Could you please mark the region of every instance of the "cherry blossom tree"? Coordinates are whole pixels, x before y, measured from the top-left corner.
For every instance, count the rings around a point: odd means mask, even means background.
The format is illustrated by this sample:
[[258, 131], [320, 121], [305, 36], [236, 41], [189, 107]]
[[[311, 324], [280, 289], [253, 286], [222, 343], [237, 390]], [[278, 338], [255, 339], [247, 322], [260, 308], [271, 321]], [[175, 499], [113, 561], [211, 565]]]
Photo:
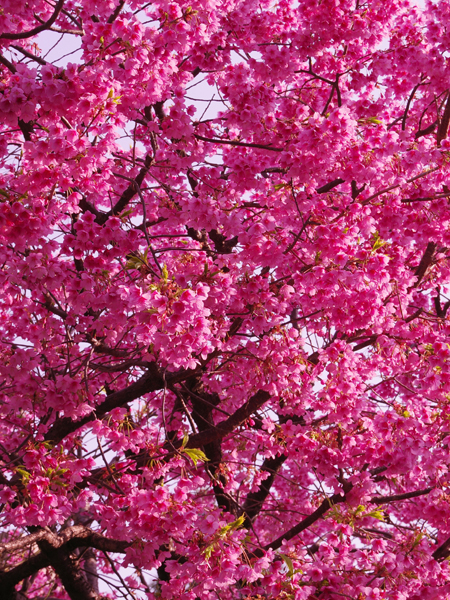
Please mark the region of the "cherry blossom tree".
[[[0, 595], [3, 600], [177, 599], [182, 600], [442, 600], [450, 597], [450, 249], [450, 0], [416, 4], [403, 0], [2, 0], [0, 14], [0, 519]], [[48, 55], [41, 49], [50, 39], [55, 46]]]

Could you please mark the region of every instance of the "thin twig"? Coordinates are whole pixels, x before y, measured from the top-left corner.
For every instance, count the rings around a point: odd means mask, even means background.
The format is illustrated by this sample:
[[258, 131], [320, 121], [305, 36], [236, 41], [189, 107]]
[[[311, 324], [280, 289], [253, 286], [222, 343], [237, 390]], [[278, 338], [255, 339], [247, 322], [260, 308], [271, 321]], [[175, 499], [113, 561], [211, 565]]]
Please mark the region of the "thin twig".
[[198, 134], [194, 134], [194, 137], [202, 141], [218, 144], [224, 144], [233, 146], [253, 148], [260, 149], [277, 152], [283, 152], [285, 148], [273, 147], [260, 144], [247, 143], [231, 140], [227, 140], [207, 138]]
[[120, 486], [116, 480], [113, 473], [112, 472], [109, 464], [105, 456], [98, 437], [97, 436], [97, 441], [98, 447], [102, 456], [105, 466], [115, 486], [119, 492], [123, 495], [125, 495], [125, 493]]

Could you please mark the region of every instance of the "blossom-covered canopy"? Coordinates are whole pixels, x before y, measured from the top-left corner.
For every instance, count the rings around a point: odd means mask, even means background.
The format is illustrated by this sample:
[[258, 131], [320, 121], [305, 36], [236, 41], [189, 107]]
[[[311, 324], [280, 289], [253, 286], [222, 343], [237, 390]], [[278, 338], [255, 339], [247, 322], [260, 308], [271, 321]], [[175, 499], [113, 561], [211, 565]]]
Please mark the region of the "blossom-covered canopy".
[[444, 600], [450, 597], [450, 312], [450, 1], [347, 0], [1, 0], [0, 21], [0, 597], [5, 600], [264, 600]]

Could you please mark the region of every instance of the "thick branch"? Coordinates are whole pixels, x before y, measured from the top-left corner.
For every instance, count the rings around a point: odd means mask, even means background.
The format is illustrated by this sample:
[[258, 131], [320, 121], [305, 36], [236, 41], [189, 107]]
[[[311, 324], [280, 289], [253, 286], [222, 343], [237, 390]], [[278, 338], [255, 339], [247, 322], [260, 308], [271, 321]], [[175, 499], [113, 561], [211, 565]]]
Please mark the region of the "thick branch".
[[14, 552], [23, 548], [28, 547], [44, 538], [47, 534], [47, 530], [40, 530], [27, 536], [22, 537], [16, 540], [2, 544], [0, 544], [0, 554]]
[[[263, 550], [275, 550], [281, 547], [283, 541], [287, 541], [293, 538], [308, 528], [317, 521], [336, 504], [344, 502], [346, 498], [345, 493], [338, 493], [340, 494], [335, 494], [330, 497], [325, 498], [318, 508], [312, 513], [296, 525], [284, 533], [275, 540], [266, 545]], [[258, 550], [253, 553], [257, 556], [261, 556], [264, 552], [262, 550]]]
[[274, 482], [276, 475], [287, 458], [286, 454], [282, 454], [272, 458], [266, 458], [263, 463], [261, 470], [262, 472], [269, 473], [269, 476], [262, 482], [257, 490], [248, 494], [244, 505], [245, 517], [246, 517], [244, 526], [248, 528], [250, 526], [250, 522], [258, 515], [267, 497]]
[[225, 235], [219, 233], [216, 229], [212, 229], [209, 233], [209, 238], [213, 241], [215, 249], [218, 254], [228, 254], [232, 253], [232, 249], [237, 245], [238, 241], [238, 236], [234, 236], [234, 237], [227, 240]]
[[96, 218], [96, 222], [101, 225], [104, 225], [110, 216], [118, 215], [124, 210], [135, 195], [142, 184], [147, 173], [152, 165], [153, 159], [150, 155], [147, 155], [145, 160], [144, 167], [143, 166], [131, 184], [128, 186], [112, 209], [107, 214], [98, 214]]
[[447, 137], [450, 120], [450, 92], [449, 94], [446, 103], [443, 116], [440, 122], [437, 133], [437, 142], [438, 148], [441, 144], [441, 141]]
[[2, 64], [13, 74], [17, 72], [17, 70], [14, 64], [12, 63], [3, 56], [0, 53], [0, 64]]
[[417, 268], [416, 269], [414, 274], [417, 278], [417, 280], [413, 287], [418, 287], [424, 276], [428, 268], [431, 263], [434, 253], [436, 249], [436, 243], [432, 242], [429, 242]]
[[[186, 448], [200, 448], [215, 443], [219, 442], [243, 423], [266, 402], [270, 397], [270, 393], [260, 390], [238, 409], [228, 418], [214, 426], [191, 436], [185, 445]], [[166, 459], [169, 459], [183, 444], [183, 440], [171, 440], [165, 444], [164, 448], [167, 452]], [[133, 457], [137, 467], [147, 464], [150, 457], [147, 452], [143, 452], [138, 455]], [[170, 389], [170, 382], [168, 386]]]
[[52, 566], [60, 577], [72, 600], [97, 600], [97, 595], [85, 584], [87, 583], [78, 566], [70, 556], [75, 549], [83, 547], [95, 548], [104, 551], [123, 553], [131, 544], [130, 542], [108, 538], [83, 525], [74, 525], [57, 534], [46, 528], [28, 536], [24, 539], [2, 545], [2, 549], [6, 551], [12, 551], [23, 548], [26, 544], [31, 548], [32, 544], [37, 543], [41, 551], [8, 571], [0, 573], [0, 585], [5, 592], [4, 598], [13, 597], [14, 585], [45, 567]]
[[77, 421], [73, 421], [70, 417], [64, 417], [57, 420], [45, 435], [45, 440], [57, 443], [87, 423], [97, 418], [100, 419], [106, 414], [115, 408], [120, 407], [148, 393], [164, 388], [164, 382], [155, 363], [151, 367], [149, 367], [146, 373], [137, 381], [125, 388], [107, 395], [104, 401], [96, 407], [94, 411], [88, 415]]
[[49, 558], [41, 553], [39, 553], [32, 556], [22, 563], [14, 567], [10, 570], [6, 572], [0, 572], [0, 587], [5, 595], [1, 597], [9, 600], [9, 598], [16, 598], [12, 595], [15, 591], [14, 589], [16, 584], [31, 576], [40, 570], [49, 566], [50, 566]]
[[117, 18], [124, 6], [125, 2], [125, 0], [120, 0], [114, 11], [110, 16], [108, 19], [108, 23], [113, 23]]
[[430, 487], [425, 489], [396, 495], [388, 496], [376, 496], [371, 499], [371, 502], [378, 505], [383, 504], [391, 503], [392, 502], [406, 500], [412, 498], [418, 497], [429, 494], [435, 487]]
[[[186, 445], [189, 448], [198, 448], [222, 439], [243, 423], [270, 398], [270, 393], [260, 390], [255, 394], [242, 406], [238, 409], [227, 419], [219, 423], [214, 427], [198, 433], [190, 437]], [[182, 443], [181, 440], [177, 443], [180, 448]]]
[[335, 187], [345, 182], [345, 180], [338, 178], [316, 189], [316, 192], [320, 194], [326, 193], [333, 189]]
[[71, 600], [100, 600], [101, 596], [92, 586], [80, 567], [78, 556], [72, 552], [79, 547], [96, 548], [104, 551], [123, 552], [132, 544], [121, 540], [112, 540], [94, 532], [82, 525], [76, 525], [57, 535], [51, 532], [42, 540], [38, 544], [43, 554], [48, 556], [51, 565], [60, 579]]
[[436, 121], [429, 125], [429, 126], [422, 130], [420, 130], [415, 134], [415, 138], [416, 140], [423, 136], [428, 135], [428, 134], [433, 132], [436, 128], [438, 123], [437, 119]]
[[15, 40], [28, 38], [33, 36], [45, 30], [50, 28], [56, 20], [60, 13], [63, 7], [64, 0], [59, 0], [55, 7], [54, 13], [52, 15], [49, 20], [35, 28], [27, 32], [15, 33], [4, 33], [0, 35], [0, 39], [6, 39]]
[[18, 119], [18, 124], [26, 141], [31, 141], [31, 135], [33, 132], [33, 122], [26, 122], [21, 119]]
[[[194, 409], [192, 415], [199, 432], [203, 432], [214, 426], [213, 415], [213, 408], [220, 404], [220, 397], [216, 394], [207, 394], [203, 389], [201, 381], [197, 378], [192, 386], [188, 385], [185, 389], [189, 390], [190, 401]], [[219, 470], [222, 459], [222, 455], [221, 440], [215, 440], [204, 446], [204, 452], [209, 461], [205, 463], [205, 468], [211, 478], [214, 492], [218, 506], [228, 512], [232, 512], [233, 507], [228, 496], [223, 493], [223, 488], [226, 484], [226, 480]]]
[[450, 539], [449, 537], [446, 541], [433, 552], [432, 556], [435, 560], [440, 561], [445, 560], [450, 554]]

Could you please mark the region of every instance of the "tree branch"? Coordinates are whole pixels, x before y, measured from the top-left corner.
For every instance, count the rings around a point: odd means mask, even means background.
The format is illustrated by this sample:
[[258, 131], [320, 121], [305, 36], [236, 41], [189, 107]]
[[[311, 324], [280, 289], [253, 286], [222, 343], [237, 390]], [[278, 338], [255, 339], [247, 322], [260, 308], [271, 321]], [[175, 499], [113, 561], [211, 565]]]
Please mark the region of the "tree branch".
[[282, 543], [291, 539], [309, 527], [318, 520], [335, 505], [339, 503], [343, 503], [346, 499], [345, 493], [340, 493], [338, 494], [334, 494], [330, 497], [325, 498], [318, 508], [312, 513], [296, 525], [284, 533], [275, 540], [264, 546], [263, 550], [259, 549], [254, 552], [255, 557], [262, 556], [264, 551], [271, 550], [269, 549], [275, 550], [281, 547]]
[[138, 380], [127, 387], [106, 396], [105, 400], [95, 408], [93, 412], [77, 421], [73, 421], [70, 417], [64, 417], [56, 421], [51, 427], [45, 435], [45, 440], [57, 443], [61, 441], [68, 435], [96, 418], [100, 419], [106, 414], [115, 408], [120, 407], [148, 393], [164, 388], [164, 382], [155, 363], [152, 363], [152, 367], [149, 367], [146, 373]]
[[22, 46], [12, 44], [11, 47], [18, 51], [28, 58], [44, 66], [48, 64], [47, 61], [40, 57], [33, 54], [24, 48], [20, 47]]
[[224, 144], [233, 146], [253, 148], [260, 149], [277, 152], [281, 152], [284, 151], [284, 148], [274, 147], [269, 146], [260, 144], [248, 143], [231, 140], [227, 140], [207, 138], [197, 134], [194, 134], [194, 137], [202, 141], [218, 144]]
[[27, 32], [17, 33], [6, 33], [0, 34], [0, 39], [6, 39], [15, 40], [28, 38], [33, 36], [45, 30], [50, 28], [56, 20], [60, 13], [63, 7], [64, 0], [58, 0], [58, 3], [56, 5], [55, 10], [49, 20], [37, 27]]
[[[255, 394], [242, 406], [238, 409], [227, 419], [217, 424], [216, 426], [194, 435], [190, 437], [186, 445], [187, 448], [197, 448], [213, 442], [222, 439], [243, 423], [270, 398], [270, 393], [260, 390]], [[174, 446], [181, 447], [182, 441], [180, 440]]]
[[249, 528], [251, 522], [259, 513], [266, 499], [275, 480], [276, 475], [287, 458], [286, 454], [282, 454], [275, 457], [265, 459], [261, 468], [261, 472], [269, 473], [269, 477], [262, 481], [258, 489], [254, 492], [249, 493], [244, 504], [245, 518], [244, 527]]
[[447, 137], [450, 120], [450, 92], [449, 94], [446, 103], [443, 116], [440, 122], [437, 133], [437, 144], [438, 148], [441, 144], [441, 141]]
[[406, 500], [412, 498], [418, 497], [429, 494], [435, 487], [430, 487], [425, 489], [396, 495], [388, 496], [376, 496], [371, 499], [371, 503], [378, 504], [386, 504], [392, 502]]
[[114, 22], [120, 13], [125, 3], [125, 0], [120, 0], [113, 13], [109, 17], [107, 22], [111, 24], [112, 23]]
[[3, 64], [10, 72], [14, 74], [17, 70], [13, 63], [12, 63], [8, 60], [2, 55], [0, 53], [0, 64]]
[[345, 182], [346, 181], [340, 178], [338, 178], [316, 189], [316, 192], [320, 194], [326, 193], [333, 189], [335, 187]]
[[[204, 447], [210, 444], [219, 442], [243, 423], [266, 402], [270, 399], [270, 394], [264, 390], [259, 390], [242, 406], [238, 409], [228, 418], [214, 426], [191, 436], [189, 438], [184, 448], [199, 448]], [[164, 448], [167, 452], [165, 459], [169, 459], [183, 444], [183, 440], [172, 440], [165, 444]], [[149, 456], [147, 452], [143, 452], [133, 457], [137, 467], [140, 467], [148, 462]], [[170, 383], [167, 379], [167, 384], [170, 390]], [[187, 379], [187, 375], [183, 378]]]
[[98, 213], [95, 222], [103, 226], [106, 223], [109, 217], [120, 214], [124, 210], [135, 195], [140, 187], [153, 162], [153, 158], [149, 155], [147, 155], [145, 160], [144, 167], [142, 167], [138, 174], [126, 189], [112, 209], [107, 213]]
[[446, 541], [433, 552], [432, 557], [437, 561], [441, 561], [446, 559], [450, 554], [450, 539], [449, 537]]
[[414, 275], [418, 278], [413, 287], [418, 287], [424, 276], [428, 268], [431, 263], [434, 253], [436, 249], [436, 243], [432, 242], [429, 242], [417, 268], [416, 269]]
[[104, 551], [124, 553], [132, 542], [108, 538], [83, 525], [74, 525], [57, 534], [53, 532], [48, 528], [42, 529], [16, 542], [9, 542], [0, 547], [4, 551], [14, 551], [22, 548], [27, 545], [31, 548], [33, 544], [37, 543], [40, 549], [39, 553], [35, 554], [23, 562], [7, 571], [0, 572], [0, 584], [2, 588], [2, 599], [14, 598], [14, 587], [21, 581], [45, 567], [52, 566], [60, 578], [72, 600], [98, 600], [99, 596], [91, 587], [80, 571], [76, 559], [70, 555], [75, 549], [83, 547], [94, 548]]
[[[188, 391], [193, 410], [192, 417], [194, 420], [199, 432], [203, 432], [214, 426], [213, 413], [214, 406], [220, 405], [220, 398], [218, 394], [207, 394], [203, 388], [201, 378], [197, 377], [191, 386], [188, 381], [185, 389]], [[218, 506], [228, 512], [233, 512], [233, 508], [229, 496], [223, 493], [223, 489], [226, 484], [226, 480], [223, 474], [219, 471], [222, 460], [222, 456], [221, 439], [216, 439], [204, 446], [204, 452], [209, 461], [205, 463], [205, 469], [210, 476], [214, 492]]]

